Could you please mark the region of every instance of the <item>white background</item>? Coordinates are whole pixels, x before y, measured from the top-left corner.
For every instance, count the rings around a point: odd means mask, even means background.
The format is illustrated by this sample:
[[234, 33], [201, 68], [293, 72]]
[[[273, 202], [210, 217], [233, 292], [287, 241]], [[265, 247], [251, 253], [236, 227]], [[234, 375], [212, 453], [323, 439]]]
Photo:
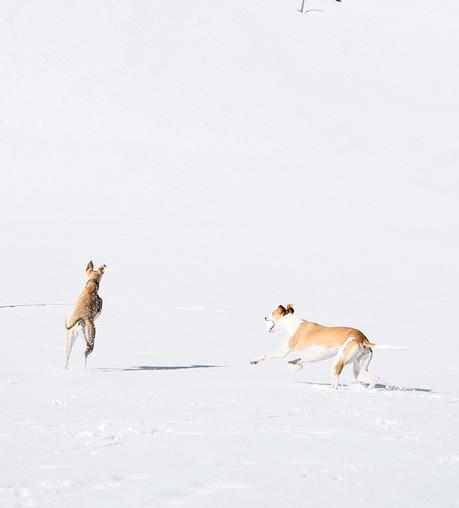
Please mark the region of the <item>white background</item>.
[[[459, 39], [457, 2], [346, 0], [341, 4], [327, 0], [306, 1], [310, 13], [301, 15], [294, 1], [42, 1], [4, 0], [0, 6], [0, 224], [2, 236], [0, 304], [56, 303], [69, 305], [0, 309], [2, 346], [0, 429], [0, 505], [24, 507], [186, 506], [199, 507], [325, 505], [359, 506], [452, 507], [457, 503], [459, 388], [457, 323], [459, 269], [458, 142]], [[262, 318], [280, 303], [294, 303], [300, 316], [320, 323], [359, 326], [374, 342], [412, 345], [410, 352], [377, 352], [371, 367], [384, 384], [370, 392], [354, 388], [334, 393], [329, 390], [329, 361], [292, 373], [282, 361], [250, 367], [249, 360], [277, 346], [281, 336], [267, 336]], [[65, 339], [63, 323], [85, 281], [84, 269], [89, 259], [108, 267], [100, 288], [104, 306], [88, 371], [83, 371], [82, 342], [75, 348], [69, 372], [63, 370]]]

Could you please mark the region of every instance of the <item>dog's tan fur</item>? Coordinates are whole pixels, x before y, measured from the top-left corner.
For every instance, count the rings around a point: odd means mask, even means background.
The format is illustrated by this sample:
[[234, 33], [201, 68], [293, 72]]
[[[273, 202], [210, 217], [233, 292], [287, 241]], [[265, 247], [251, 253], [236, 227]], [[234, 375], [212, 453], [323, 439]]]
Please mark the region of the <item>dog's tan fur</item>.
[[[350, 327], [329, 327], [294, 317], [294, 307], [290, 304], [285, 307], [280, 304], [272, 313], [272, 319], [264, 318], [272, 324], [270, 332], [279, 324], [288, 332], [288, 341], [278, 350], [264, 355], [250, 363], [257, 364], [264, 360], [274, 358], [283, 358], [293, 351], [303, 356], [288, 363], [300, 369], [304, 362], [319, 361], [335, 355], [333, 371], [333, 387], [337, 386], [339, 376], [347, 363], [354, 362], [354, 377], [360, 381], [372, 383], [377, 379], [369, 375], [368, 368], [373, 352], [373, 348], [378, 346], [371, 342], [367, 338], [360, 330]], [[401, 349], [397, 347], [387, 346], [388, 349]], [[309, 351], [313, 351], [312, 355], [308, 357]]]
[[342, 356], [336, 363], [334, 367], [335, 375], [339, 376], [345, 364], [349, 362], [353, 354], [358, 347], [368, 348], [371, 354], [373, 345], [360, 330], [354, 328], [342, 327], [329, 327], [317, 324], [312, 322], [304, 321], [290, 339], [288, 343], [291, 352], [302, 351], [314, 345], [319, 345], [325, 348], [341, 348], [349, 340], [344, 349]]
[[100, 266], [98, 270], [94, 270], [94, 265], [91, 260], [86, 267], [86, 273], [88, 277], [85, 287], [79, 296], [73, 313], [68, 324], [65, 321], [65, 325], [67, 332], [67, 354], [65, 367], [68, 368], [69, 359], [72, 348], [78, 334], [74, 327], [80, 325], [86, 341], [85, 360], [85, 367], [87, 362], [87, 358], [94, 348], [95, 337], [96, 333], [94, 322], [101, 312], [103, 302], [98, 293], [100, 281], [105, 270], [105, 265]]
[[351, 336], [356, 342], [368, 347], [374, 346], [365, 336], [361, 331], [355, 328], [345, 327], [330, 327], [311, 322], [305, 321], [299, 325], [296, 332], [289, 338], [289, 346], [292, 351], [300, 351], [314, 345], [321, 345], [325, 347], [341, 347]]
[[[368, 347], [374, 346], [359, 329], [348, 327], [330, 327], [307, 321], [303, 319], [294, 333], [289, 339], [288, 345], [291, 351], [301, 351], [313, 345], [320, 345], [327, 348], [336, 347], [340, 347], [351, 337], [358, 343]], [[272, 312], [273, 320], [277, 322], [283, 316], [294, 313], [293, 305], [289, 304], [285, 308], [281, 304]]]

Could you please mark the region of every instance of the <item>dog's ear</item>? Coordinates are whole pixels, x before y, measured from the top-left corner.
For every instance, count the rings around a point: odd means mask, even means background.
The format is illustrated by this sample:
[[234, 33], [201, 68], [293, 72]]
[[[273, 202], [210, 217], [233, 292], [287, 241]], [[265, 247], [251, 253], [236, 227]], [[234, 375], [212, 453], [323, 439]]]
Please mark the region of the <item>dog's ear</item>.
[[283, 305], [279, 305], [277, 309], [277, 310], [282, 316], [286, 314], [287, 314], [287, 310]]
[[94, 265], [92, 261], [90, 261], [87, 266], [86, 268], [86, 272], [91, 271], [94, 269]]
[[292, 304], [288, 304], [286, 308], [287, 313], [292, 314], [294, 313], [294, 308]]
[[103, 265], [102, 265], [98, 268], [98, 272], [102, 275], [104, 273], [106, 266], [104, 263]]

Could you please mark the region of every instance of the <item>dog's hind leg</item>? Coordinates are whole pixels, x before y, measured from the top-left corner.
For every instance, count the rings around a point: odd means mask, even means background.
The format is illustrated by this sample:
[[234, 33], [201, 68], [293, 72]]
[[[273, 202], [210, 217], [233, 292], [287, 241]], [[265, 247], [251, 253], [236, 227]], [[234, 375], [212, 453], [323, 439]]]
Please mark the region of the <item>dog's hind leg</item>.
[[336, 355], [335, 360], [333, 367], [332, 388], [337, 390], [338, 386], [339, 377], [345, 365], [349, 363], [355, 359], [358, 354], [359, 350], [359, 343], [351, 335], [339, 349]]
[[357, 356], [354, 360], [353, 365], [353, 375], [355, 380], [357, 381], [359, 380], [359, 376], [362, 371], [363, 367], [363, 362], [365, 358], [365, 354], [362, 354]]
[[79, 334], [77, 327], [75, 327], [70, 330], [67, 330], [67, 342], [66, 355], [66, 359], [65, 368], [68, 369], [69, 360], [72, 349], [77, 337], [78, 337], [78, 332]]
[[376, 376], [371, 376], [368, 371], [368, 367], [373, 355], [372, 348], [362, 345], [361, 344], [360, 349], [361, 353], [355, 358], [353, 366], [353, 370], [354, 376], [356, 380], [362, 383], [368, 383], [369, 385], [373, 385], [377, 383], [380, 377]]
[[94, 347], [96, 330], [95, 331], [95, 326], [92, 320], [86, 318], [85, 323], [85, 336], [87, 347], [85, 353], [85, 369], [87, 365], [87, 359], [89, 355], [93, 351]]

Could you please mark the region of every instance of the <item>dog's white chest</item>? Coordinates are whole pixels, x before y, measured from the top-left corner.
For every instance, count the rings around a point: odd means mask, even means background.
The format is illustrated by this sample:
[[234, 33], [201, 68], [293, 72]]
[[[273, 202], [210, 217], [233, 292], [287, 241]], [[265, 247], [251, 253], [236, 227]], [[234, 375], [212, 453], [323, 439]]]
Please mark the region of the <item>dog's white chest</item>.
[[304, 361], [309, 362], [315, 362], [324, 360], [331, 357], [335, 355], [339, 348], [329, 348], [322, 346], [317, 345], [313, 345], [305, 349], [301, 353], [301, 357]]

